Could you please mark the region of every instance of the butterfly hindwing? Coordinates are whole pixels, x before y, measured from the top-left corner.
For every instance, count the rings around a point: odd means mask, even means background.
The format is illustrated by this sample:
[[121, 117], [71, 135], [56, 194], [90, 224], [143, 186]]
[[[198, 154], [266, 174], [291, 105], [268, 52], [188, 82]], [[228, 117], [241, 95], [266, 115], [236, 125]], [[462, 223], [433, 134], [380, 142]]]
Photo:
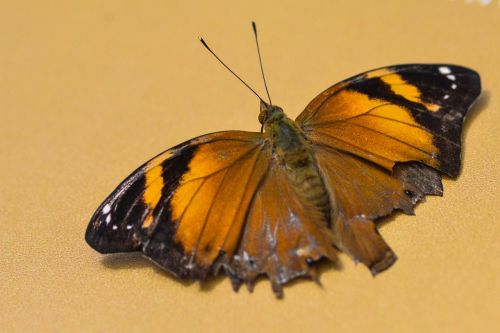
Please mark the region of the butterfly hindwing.
[[246, 225], [242, 231], [241, 242], [230, 268], [233, 283], [237, 288], [242, 281], [251, 288], [254, 280], [261, 274], [267, 275], [271, 281], [274, 290], [277, 295], [282, 295], [282, 285], [295, 278], [302, 276], [315, 277], [315, 271], [312, 264], [322, 258], [327, 258], [333, 262], [336, 258], [336, 251], [333, 245], [333, 238], [327, 227], [328, 223], [321, 211], [316, 208], [301, 196], [300, 191], [292, 182], [289, 175], [275, 158], [271, 163], [267, 173], [253, 199], [248, 211]]
[[396, 256], [379, 234], [375, 227], [374, 220], [380, 217], [388, 215], [397, 209], [409, 214], [413, 214], [413, 206], [427, 194], [439, 195], [442, 193], [441, 180], [436, 171], [424, 165], [412, 162], [397, 165], [394, 175], [368, 161], [344, 152], [321, 146], [315, 146], [316, 159], [326, 186], [331, 194], [332, 205], [331, 228], [337, 247], [350, 255], [357, 261], [364, 263], [375, 274], [387, 268], [395, 262]]

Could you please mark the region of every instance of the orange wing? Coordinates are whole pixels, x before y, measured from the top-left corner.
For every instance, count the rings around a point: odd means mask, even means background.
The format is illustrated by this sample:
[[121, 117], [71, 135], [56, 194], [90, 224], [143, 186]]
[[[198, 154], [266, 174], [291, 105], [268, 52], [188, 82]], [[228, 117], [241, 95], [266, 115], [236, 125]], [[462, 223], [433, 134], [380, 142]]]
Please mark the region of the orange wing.
[[230, 273], [236, 290], [243, 280], [251, 288], [253, 282], [259, 274], [265, 274], [270, 278], [274, 291], [278, 296], [282, 296], [282, 285], [287, 282], [299, 276], [309, 276], [315, 278], [315, 272], [312, 267], [312, 263], [322, 258], [327, 258], [334, 261], [336, 257], [332, 236], [327, 227], [328, 222], [319, 210], [302, 199], [290, 180], [286, 170], [274, 158], [267, 174], [255, 195], [251, 206], [246, 216], [248, 216], [237, 253], [230, 267]]
[[[164, 196], [162, 204], [152, 211], [150, 219], [145, 219], [141, 227], [141, 233], [144, 244], [143, 250], [146, 255], [161, 266], [177, 276], [184, 278], [203, 279], [211, 272], [216, 273], [224, 260], [235, 252], [246, 217], [246, 212], [259, 183], [267, 171], [269, 159], [261, 134], [242, 132], [223, 132], [213, 135], [208, 135], [189, 143], [188, 147], [193, 151], [186, 167], [182, 170], [175, 185], [163, 190]], [[169, 156], [167, 163], [173, 168], [181, 167], [180, 163]], [[165, 170], [165, 161], [161, 167]]]
[[479, 75], [470, 69], [452, 65], [419, 65], [415, 64], [387, 67], [367, 72], [351, 78], [333, 86], [316, 97], [296, 120], [311, 141], [351, 153], [375, 163], [390, 171], [396, 162], [418, 161], [452, 176], [458, 176], [460, 165], [461, 133], [462, 123], [469, 108], [479, 95], [481, 90]]
[[222, 267], [231, 278], [235, 288], [243, 281], [250, 286], [258, 275], [267, 274], [272, 281], [274, 290], [279, 294], [283, 283], [298, 276], [314, 274], [308, 265], [322, 257], [335, 258], [335, 251], [323, 217], [314, 208], [302, 203], [289, 183], [288, 176], [273, 158], [269, 144], [260, 133], [236, 132], [221, 132], [203, 136], [189, 141], [169, 150], [146, 163], [125, 180], [100, 206], [90, 221], [86, 235], [87, 242], [94, 248], [102, 253], [142, 250], [146, 256], [171, 273], [182, 278], [203, 279], [210, 273], [217, 274]]
[[413, 214], [413, 207], [425, 194], [442, 195], [441, 179], [435, 170], [418, 163], [407, 163], [397, 165], [394, 174], [367, 161], [357, 157], [328, 147], [316, 146], [315, 149], [317, 162], [324, 179], [325, 183], [331, 194], [333, 213], [331, 219], [332, 230], [337, 247], [350, 255], [356, 260], [368, 266], [374, 275], [392, 265], [396, 259], [396, 256], [378, 233], [373, 222], [377, 218], [388, 215], [395, 209], [399, 209], [408, 214]]
[[346, 80], [327, 89], [313, 100], [296, 120], [312, 144], [320, 171], [331, 194], [331, 204], [334, 208], [331, 220], [336, 245], [356, 259], [369, 266], [374, 274], [390, 266], [397, 258], [379, 235], [372, 221], [389, 214], [395, 209], [400, 209], [409, 214], [413, 212], [412, 207], [426, 194], [442, 194], [440, 177], [435, 169], [456, 177], [460, 167], [461, 127], [467, 111], [480, 93], [479, 74], [467, 68], [450, 65], [401, 65], [369, 71]]
[[230, 253], [234, 252], [250, 201], [262, 177], [266, 173], [270, 158], [268, 154], [263, 152], [265, 143], [261, 134], [236, 131], [230, 131], [205, 135], [188, 141], [168, 150], [149, 161], [132, 173], [99, 207], [90, 221], [86, 235], [87, 242], [97, 250], [104, 253], [142, 250], [147, 256], [172, 273], [181, 277], [203, 278], [208, 272], [211, 265], [221, 252]]

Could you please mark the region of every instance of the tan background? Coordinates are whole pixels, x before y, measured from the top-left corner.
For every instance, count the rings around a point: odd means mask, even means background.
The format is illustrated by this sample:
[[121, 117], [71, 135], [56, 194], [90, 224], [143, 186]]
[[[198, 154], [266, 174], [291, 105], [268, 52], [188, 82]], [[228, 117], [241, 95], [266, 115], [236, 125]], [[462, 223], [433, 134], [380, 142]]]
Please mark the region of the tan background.
[[[0, 222], [0, 331], [176, 331], [293, 332], [306, 331], [426, 332], [495, 331], [500, 313], [500, 268], [498, 207], [500, 104], [500, 6], [496, 0], [487, 6], [461, 1], [317, 1], [273, 2], [253, 0], [241, 5], [234, 2], [199, 3], [179, 1], [1, 1], [0, 6]], [[90, 216], [107, 194], [139, 164], [162, 150], [199, 134], [226, 129], [258, 131], [258, 101], [202, 48], [197, 39], [200, 34], [239, 73], [263, 93], [250, 24], [251, 19], [258, 21], [266, 70], [273, 99], [293, 117], [320, 91], [343, 78], [378, 66], [409, 62], [448, 62], [467, 65], [481, 72], [485, 94], [464, 130], [465, 148], [462, 174], [457, 181], [445, 180], [445, 198], [431, 198], [417, 208], [417, 217], [400, 216], [380, 230], [400, 258], [394, 267], [374, 280], [366, 269], [342, 256], [343, 270], [325, 269], [322, 275], [323, 289], [308, 280], [285, 288], [285, 300], [275, 300], [267, 281], [259, 282], [253, 295], [244, 290], [233, 294], [228, 279], [219, 279], [203, 287], [178, 283], [137, 255], [101, 256], [84, 243], [83, 234]]]

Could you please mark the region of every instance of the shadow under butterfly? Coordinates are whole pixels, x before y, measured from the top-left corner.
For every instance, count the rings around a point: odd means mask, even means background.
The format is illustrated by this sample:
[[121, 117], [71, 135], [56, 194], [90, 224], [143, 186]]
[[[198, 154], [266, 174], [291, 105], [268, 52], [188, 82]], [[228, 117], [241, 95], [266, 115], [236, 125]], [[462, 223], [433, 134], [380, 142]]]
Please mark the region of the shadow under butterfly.
[[480, 76], [469, 68], [448, 64], [409, 64], [390, 66], [368, 71], [335, 84], [315, 97], [295, 120], [289, 119], [280, 107], [272, 104], [264, 74], [255, 24], [252, 22], [264, 82], [269, 102], [265, 101], [237, 75], [223, 63], [201, 38], [202, 43], [221, 63], [259, 98], [261, 132], [226, 131], [203, 135], [169, 149], [142, 165], [121, 183], [99, 207], [90, 220], [85, 237], [89, 245], [101, 253], [139, 251], [174, 276], [188, 280], [203, 280], [222, 271], [230, 278], [236, 291], [243, 282], [252, 290], [255, 279], [262, 275], [269, 277], [276, 296], [282, 297], [284, 283], [303, 276], [317, 278], [316, 266], [320, 260], [336, 261], [340, 250], [367, 266], [374, 275], [390, 267], [398, 258], [377, 231], [375, 221], [397, 210], [414, 215], [414, 206], [426, 195], [442, 195], [441, 172], [455, 179], [460, 171], [462, 125], [468, 110], [481, 93]]

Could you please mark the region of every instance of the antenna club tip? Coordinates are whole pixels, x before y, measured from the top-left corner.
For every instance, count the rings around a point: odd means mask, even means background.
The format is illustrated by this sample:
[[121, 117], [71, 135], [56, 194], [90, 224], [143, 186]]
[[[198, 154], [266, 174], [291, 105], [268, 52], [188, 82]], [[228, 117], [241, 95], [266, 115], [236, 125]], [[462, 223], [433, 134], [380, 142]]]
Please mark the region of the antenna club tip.
[[199, 37], [199, 41], [208, 49], [210, 50], [210, 49], [203, 38], [201, 37]]
[[250, 22], [252, 23], [252, 27], [255, 33], [256, 33], [256, 29], [257, 31], [256, 26], [256, 25], [255, 21]]

